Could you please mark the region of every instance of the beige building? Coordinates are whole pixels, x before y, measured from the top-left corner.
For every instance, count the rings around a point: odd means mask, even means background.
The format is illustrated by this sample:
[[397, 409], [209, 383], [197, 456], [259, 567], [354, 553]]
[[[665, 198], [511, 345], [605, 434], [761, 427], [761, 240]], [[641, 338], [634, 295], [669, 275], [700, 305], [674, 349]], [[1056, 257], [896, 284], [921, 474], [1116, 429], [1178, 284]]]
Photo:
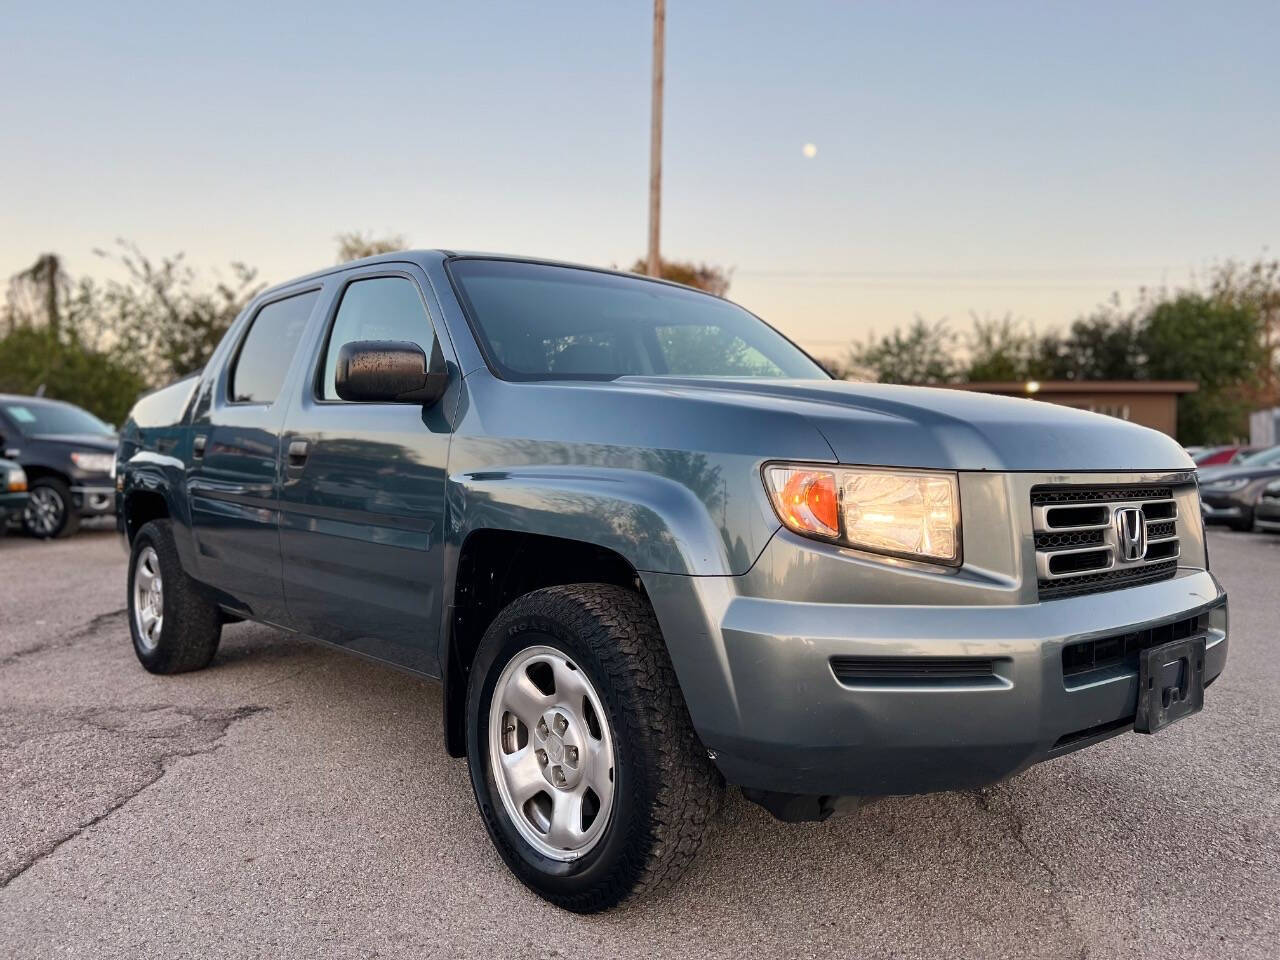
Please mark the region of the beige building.
[[975, 382], [955, 385], [956, 388], [995, 394], [1027, 397], [1113, 416], [1159, 430], [1173, 437], [1177, 438], [1177, 399], [1179, 395], [1195, 392], [1199, 387], [1194, 381], [1029, 381], [1025, 382]]

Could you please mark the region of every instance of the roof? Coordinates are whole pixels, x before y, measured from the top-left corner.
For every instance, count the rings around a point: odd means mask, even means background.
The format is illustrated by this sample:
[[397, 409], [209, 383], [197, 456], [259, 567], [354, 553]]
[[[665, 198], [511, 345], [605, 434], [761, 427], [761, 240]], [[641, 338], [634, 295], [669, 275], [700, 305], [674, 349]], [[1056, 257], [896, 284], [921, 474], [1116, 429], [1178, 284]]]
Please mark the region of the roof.
[[638, 274], [619, 269], [522, 255], [473, 251], [461, 251], [442, 248], [422, 248], [389, 252], [330, 266], [274, 284], [261, 291], [255, 299], [261, 299], [278, 291], [352, 269], [384, 263], [412, 263], [425, 267], [428, 260], [471, 259], [488, 259], [573, 268], [643, 280], [694, 291], [709, 296], [715, 295], [696, 287], [661, 278]]
[[1146, 393], [1181, 394], [1196, 392], [1200, 386], [1195, 381], [1181, 380], [1063, 380], [1033, 381], [981, 381], [946, 385], [958, 389], [999, 394], [1026, 395], [1071, 393], [1084, 394], [1101, 394], [1108, 393], [1123, 394]]

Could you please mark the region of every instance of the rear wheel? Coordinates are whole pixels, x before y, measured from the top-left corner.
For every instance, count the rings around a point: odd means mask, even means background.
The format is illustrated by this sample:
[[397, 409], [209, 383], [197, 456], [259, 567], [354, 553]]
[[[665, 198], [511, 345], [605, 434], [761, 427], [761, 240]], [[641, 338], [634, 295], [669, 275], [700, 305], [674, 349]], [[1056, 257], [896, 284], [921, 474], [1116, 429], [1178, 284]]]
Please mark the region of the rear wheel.
[[578, 912], [595, 912], [672, 884], [692, 860], [707, 831], [721, 793], [721, 780], [695, 735], [663, 641], [649, 606], [635, 593], [612, 585], [550, 587], [521, 597], [500, 613], [483, 638], [472, 669], [467, 702], [468, 759], [474, 791], [488, 832], [504, 860], [520, 880], [551, 903]]
[[67, 537], [75, 533], [79, 526], [79, 516], [75, 509], [70, 490], [66, 483], [55, 477], [41, 477], [32, 481], [29, 488], [29, 499], [23, 515], [24, 528], [29, 535], [42, 539]]
[[130, 627], [135, 652], [143, 667], [152, 673], [171, 674], [203, 668], [212, 661], [220, 639], [221, 623], [220, 610], [204, 594], [199, 585], [182, 569], [173, 538], [170, 520], [156, 520], [144, 525], [133, 540], [128, 577], [128, 607]]

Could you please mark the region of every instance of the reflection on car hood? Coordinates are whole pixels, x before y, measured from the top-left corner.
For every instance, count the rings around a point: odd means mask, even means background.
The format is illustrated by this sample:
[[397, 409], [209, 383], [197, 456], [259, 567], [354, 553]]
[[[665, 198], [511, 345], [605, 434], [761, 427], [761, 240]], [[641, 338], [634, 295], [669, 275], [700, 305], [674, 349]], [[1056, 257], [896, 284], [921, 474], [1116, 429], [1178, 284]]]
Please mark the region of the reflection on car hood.
[[1191, 470], [1193, 463], [1176, 441], [1162, 433], [1114, 418], [1045, 402], [950, 389], [812, 380], [733, 380], [655, 377], [622, 377], [612, 383], [630, 390], [651, 390], [703, 402], [792, 412], [805, 418], [820, 431], [841, 463], [971, 470], [1059, 471]]
[[105, 452], [115, 452], [117, 445], [117, 438], [113, 435], [91, 434], [43, 434], [33, 435], [28, 439], [43, 442], [59, 443], [80, 449], [98, 450]]

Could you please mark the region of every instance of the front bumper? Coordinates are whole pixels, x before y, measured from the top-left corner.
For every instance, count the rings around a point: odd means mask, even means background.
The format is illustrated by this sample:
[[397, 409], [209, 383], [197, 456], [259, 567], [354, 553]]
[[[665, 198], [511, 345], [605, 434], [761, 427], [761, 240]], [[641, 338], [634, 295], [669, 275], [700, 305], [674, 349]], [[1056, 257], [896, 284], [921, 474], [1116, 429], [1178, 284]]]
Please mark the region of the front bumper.
[[[945, 571], [878, 559], [779, 532], [746, 576], [735, 578], [641, 574], [664, 634], [698, 734], [728, 781], [756, 791], [824, 796], [906, 794], [975, 787], [1003, 779], [1031, 765], [1133, 729], [1138, 698], [1137, 649], [1184, 637], [1189, 623], [1206, 639], [1205, 681], [1212, 682], [1223, 670], [1228, 652], [1227, 596], [1208, 570], [1194, 484], [1177, 486], [1180, 565], [1171, 579], [1039, 602], [1029, 489], [1048, 480], [1038, 475], [960, 475], [966, 557], [961, 568]], [[836, 679], [836, 658], [904, 659], [932, 670], [938, 659], [990, 661], [990, 674], [974, 678]], [[1064, 670], [1064, 648], [1077, 671], [1076, 644], [1091, 643], [1103, 650], [1122, 637], [1125, 656], [1079, 672]], [[1135, 478], [1105, 476], [1092, 483], [1135, 483]]]
[[[865, 795], [916, 793], [980, 786], [1006, 777], [1036, 763], [1132, 729], [1137, 699], [1137, 670], [1121, 666], [1066, 680], [1061, 649], [1072, 642], [1123, 635], [1208, 613], [1206, 682], [1220, 675], [1227, 657], [1227, 600], [1212, 574], [1201, 571], [1146, 586], [1025, 606], [953, 608], [803, 604], [739, 597], [730, 602], [721, 626], [737, 705], [737, 726], [700, 731], [727, 780], [756, 789], [806, 794]], [[991, 658], [997, 662], [995, 680], [971, 685], [844, 685], [832, 673], [832, 656], [900, 656], [904, 654], [933, 657]]]
[[110, 515], [115, 514], [115, 490], [113, 485], [81, 484], [70, 487], [76, 511], [83, 517], [92, 517]]
[[1243, 522], [1251, 520], [1262, 488], [1269, 482], [1268, 478], [1255, 479], [1241, 489], [1224, 492], [1201, 488], [1200, 494], [1202, 514], [1206, 522], [1215, 523]]
[[12, 518], [20, 516], [25, 509], [29, 500], [29, 494], [25, 492], [0, 493], [0, 524]]
[[[949, 570], [870, 556], [779, 531], [744, 577], [642, 575], [696, 730], [727, 780], [754, 791], [815, 796], [907, 794], [983, 786], [1044, 760], [1133, 729], [1138, 697], [1138, 650], [1180, 638], [1190, 628], [1206, 638], [1206, 682], [1221, 674], [1229, 648], [1226, 595], [1208, 569], [1195, 486], [1187, 475], [1055, 475], [960, 473], [960, 500], [965, 562]], [[1172, 484], [1178, 510], [1179, 566], [1168, 580], [1040, 601], [1031, 492], [1039, 486], [1073, 483], [1089, 488]], [[967, 668], [976, 659], [988, 664], [987, 676], [939, 675], [942, 658]], [[1078, 644], [1114, 653], [1116, 636], [1122, 638], [1121, 657], [1092, 655], [1082, 669]], [[904, 672], [869, 675], [890, 660], [905, 660], [924, 677]], [[850, 658], [871, 673], [838, 676], [832, 658]]]

